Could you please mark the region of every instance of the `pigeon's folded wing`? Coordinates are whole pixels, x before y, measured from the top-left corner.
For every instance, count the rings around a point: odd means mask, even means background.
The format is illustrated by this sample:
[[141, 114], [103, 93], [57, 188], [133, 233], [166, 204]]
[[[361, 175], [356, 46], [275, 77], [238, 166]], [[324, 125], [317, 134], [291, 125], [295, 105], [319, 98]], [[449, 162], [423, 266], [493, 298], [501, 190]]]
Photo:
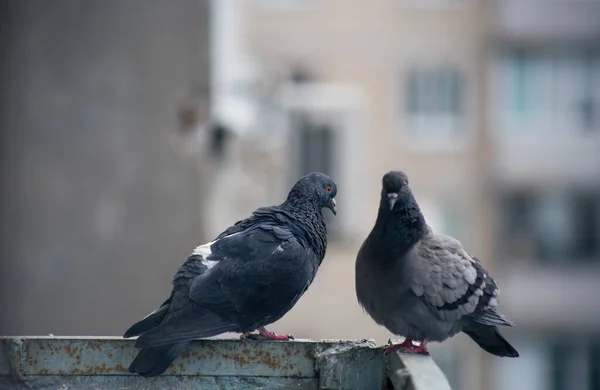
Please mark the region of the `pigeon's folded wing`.
[[141, 320], [136, 323], [129, 328], [125, 333], [123, 337], [126, 338], [137, 336], [159, 325], [163, 320], [168, 313], [171, 302], [172, 297], [169, 297], [158, 309], [149, 314]]
[[301, 256], [307, 256], [304, 249], [289, 230], [272, 224], [256, 224], [249, 229], [229, 235], [198, 248], [178, 271], [173, 281], [175, 297], [170, 300], [168, 313], [158, 326], [138, 338], [135, 346], [142, 347], [155, 346], [186, 341], [196, 338], [207, 337], [229, 331], [252, 330], [244, 328], [283, 314], [289, 310], [306, 289], [314, 276], [305, 265], [311, 263], [300, 261]]
[[218, 266], [195, 278], [190, 287], [189, 296], [195, 304], [207, 307], [225, 317], [234, 318], [242, 323], [253, 323], [262, 319], [278, 317], [288, 311], [306, 290], [312, 281], [316, 271], [313, 266], [313, 261], [303, 261], [309, 254], [292, 233], [286, 228], [270, 224], [262, 224], [253, 229], [221, 240], [209, 258], [218, 262]]
[[136, 341], [135, 345], [137, 348], [148, 347], [152, 347], [189, 341], [196, 338], [210, 337], [229, 331], [237, 331], [237, 326], [234, 322], [224, 318], [215, 312], [207, 308], [192, 304], [188, 304], [186, 307], [169, 314], [158, 326], [141, 335]]
[[469, 255], [458, 241], [450, 237], [432, 234], [427, 236], [417, 245], [413, 254], [415, 257], [413, 263], [414, 271], [412, 275], [410, 287], [412, 292], [423, 299], [430, 308], [442, 319], [448, 321], [456, 321], [464, 317], [489, 325], [504, 325], [513, 326], [512, 322], [497, 311], [499, 290], [495, 282], [489, 275], [478, 260]]

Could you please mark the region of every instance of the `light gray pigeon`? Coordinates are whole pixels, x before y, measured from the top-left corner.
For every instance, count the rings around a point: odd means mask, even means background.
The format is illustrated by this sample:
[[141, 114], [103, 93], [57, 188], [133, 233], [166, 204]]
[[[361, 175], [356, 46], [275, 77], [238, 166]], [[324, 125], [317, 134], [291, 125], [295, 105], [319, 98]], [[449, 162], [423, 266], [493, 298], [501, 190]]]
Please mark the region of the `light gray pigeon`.
[[[384, 175], [378, 216], [374, 227], [358, 252], [356, 263], [355, 287], [359, 303], [375, 321], [393, 333], [407, 338], [404, 342], [386, 348], [386, 354], [398, 349], [408, 353], [428, 354], [426, 347], [428, 341], [443, 341], [461, 331], [467, 334], [484, 350], [494, 355], [504, 357], [519, 357], [518, 352], [500, 335], [497, 325], [515, 326], [498, 308], [499, 288], [477, 258], [469, 254], [458, 240], [451, 237], [435, 234], [427, 224], [409, 187], [407, 174], [397, 171], [392, 171]], [[421, 341], [420, 345], [415, 345], [412, 341]]]

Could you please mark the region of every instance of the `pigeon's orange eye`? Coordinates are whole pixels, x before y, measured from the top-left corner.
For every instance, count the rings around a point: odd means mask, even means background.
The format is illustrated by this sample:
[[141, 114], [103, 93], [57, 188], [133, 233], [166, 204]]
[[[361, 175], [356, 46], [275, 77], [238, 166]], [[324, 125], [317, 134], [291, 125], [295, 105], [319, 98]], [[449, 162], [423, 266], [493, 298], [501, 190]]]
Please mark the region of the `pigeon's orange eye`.
[[406, 188], [408, 184], [408, 182], [404, 182], [402, 186], [402, 188]]
[[330, 193], [334, 190], [333, 189], [331, 186], [327, 186], [326, 189], [327, 192]]

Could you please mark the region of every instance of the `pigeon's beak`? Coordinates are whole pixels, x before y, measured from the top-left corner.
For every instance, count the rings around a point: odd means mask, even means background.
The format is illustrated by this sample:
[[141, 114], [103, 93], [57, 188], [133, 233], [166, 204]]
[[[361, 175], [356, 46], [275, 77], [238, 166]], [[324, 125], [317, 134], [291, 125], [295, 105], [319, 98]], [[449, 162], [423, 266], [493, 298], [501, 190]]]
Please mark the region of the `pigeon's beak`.
[[394, 206], [397, 201], [398, 197], [398, 193], [389, 193], [387, 194], [389, 205], [390, 210], [393, 210]]
[[329, 209], [334, 213], [332, 214], [337, 215], [337, 208], [335, 198], [332, 198], [330, 202]]

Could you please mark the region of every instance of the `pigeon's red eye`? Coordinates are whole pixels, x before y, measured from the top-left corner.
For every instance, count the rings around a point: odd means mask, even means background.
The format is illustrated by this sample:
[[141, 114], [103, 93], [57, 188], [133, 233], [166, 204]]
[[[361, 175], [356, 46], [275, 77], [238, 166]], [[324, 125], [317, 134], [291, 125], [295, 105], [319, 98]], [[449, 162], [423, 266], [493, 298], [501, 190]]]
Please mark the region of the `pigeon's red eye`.
[[404, 182], [402, 186], [402, 188], [406, 188], [408, 184], [408, 182]]
[[331, 186], [327, 186], [326, 189], [327, 192], [330, 193], [334, 190], [333, 189]]

